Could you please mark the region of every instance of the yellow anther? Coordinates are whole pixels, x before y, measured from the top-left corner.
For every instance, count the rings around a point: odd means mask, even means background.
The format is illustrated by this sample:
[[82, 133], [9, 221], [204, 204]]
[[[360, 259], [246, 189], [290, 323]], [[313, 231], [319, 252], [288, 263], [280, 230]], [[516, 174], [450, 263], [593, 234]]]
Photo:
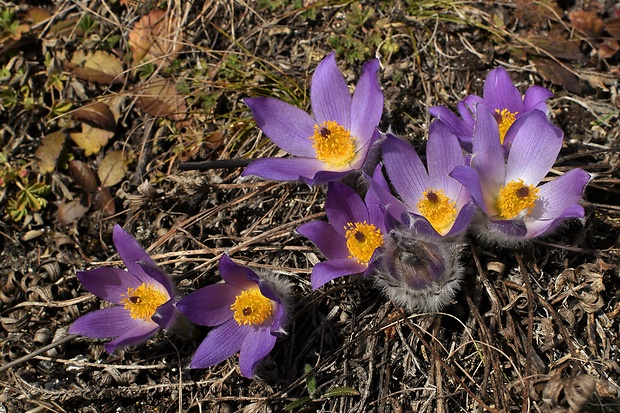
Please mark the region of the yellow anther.
[[239, 325], [261, 325], [272, 316], [274, 309], [273, 301], [263, 295], [257, 287], [242, 291], [236, 298], [235, 301], [230, 308], [234, 313], [234, 318]]
[[500, 137], [500, 143], [503, 145], [505, 138], [507, 132], [512, 124], [515, 122], [518, 112], [511, 112], [507, 109], [500, 110], [496, 108], [495, 112], [499, 115], [499, 119], [497, 120], [498, 124], [499, 131]]
[[454, 201], [450, 200], [445, 194], [443, 190], [432, 189], [430, 188], [423, 192], [422, 198], [417, 202], [417, 207], [421, 215], [426, 218], [437, 232], [444, 235], [450, 230], [457, 216], [457, 212]]
[[316, 158], [333, 167], [337, 167], [347, 165], [355, 156], [355, 139], [348, 130], [334, 121], [327, 121], [319, 125], [315, 125], [314, 130], [314, 134], [310, 138], [313, 142], [313, 147], [316, 152]]
[[383, 245], [383, 235], [380, 230], [373, 225], [365, 222], [346, 223], [345, 228], [346, 232], [345, 234], [347, 247], [350, 253], [349, 258], [353, 258], [357, 259], [358, 263], [367, 266], [375, 250], [379, 247]]
[[144, 283], [136, 288], [128, 288], [127, 293], [122, 295], [125, 298], [120, 301], [128, 311], [129, 309], [130, 315], [133, 319], [141, 319], [146, 320], [151, 318], [155, 313], [158, 307], [167, 302], [169, 298], [163, 293], [157, 289], [150, 283]]
[[525, 184], [523, 180], [514, 180], [501, 187], [497, 201], [497, 207], [500, 217], [507, 220], [512, 219], [524, 213], [529, 215], [534, 207], [538, 197], [539, 188]]

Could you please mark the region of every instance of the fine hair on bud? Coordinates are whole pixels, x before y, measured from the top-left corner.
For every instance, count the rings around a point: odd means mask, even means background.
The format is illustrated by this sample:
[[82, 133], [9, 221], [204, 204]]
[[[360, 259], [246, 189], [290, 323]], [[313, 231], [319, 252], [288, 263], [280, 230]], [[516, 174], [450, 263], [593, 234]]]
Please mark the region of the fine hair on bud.
[[459, 288], [463, 275], [463, 269], [459, 261], [462, 244], [456, 241], [449, 241], [436, 237], [421, 234], [410, 228], [401, 228], [391, 231], [387, 236], [383, 247], [378, 258], [378, 265], [375, 271], [375, 283], [394, 303], [403, 307], [410, 312], [434, 312], [442, 310], [445, 306], [451, 302]]
[[279, 337], [288, 334], [284, 329], [288, 324], [290, 315], [293, 309], [293, 305], [291, 301], [293, 284], [283, 276], [274, 273], [270, 271], [267, 271], [259, 273], [260, 280], [261, 278], [260, 284], [264, 284], [272, 290], [279, 298], [284, 309], [284, 316], [282, 320], [282, 328], [277, 332]]

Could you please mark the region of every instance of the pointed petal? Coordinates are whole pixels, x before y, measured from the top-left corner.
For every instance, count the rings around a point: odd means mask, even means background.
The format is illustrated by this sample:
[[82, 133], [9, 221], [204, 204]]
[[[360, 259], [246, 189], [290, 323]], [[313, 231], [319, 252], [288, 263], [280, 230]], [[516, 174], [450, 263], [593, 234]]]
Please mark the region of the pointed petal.
[[410, 144], [390, 134], [389, 133], [383, 145], [383, 155], [385, 167], [390, 180], [398, 194], [409, 207], [414, 208], [422, 196], [423, 192], [427, 190], [429, 186], [429, 176], [418, 155]]
[[495, 199], [492, 195], [487, 193], [481, 185], [480, 178], [477, 171], [473, 168], [468, 166], [457, 166], [450, 175], [461, 183], [468, 191], [470, 193], [473, 200], [488, 216], [497, 216], [497, 211], [495, 205]]
[[257, 287], [258, 277], [256, 273], [250, 269], [244, 266], [236, 264], [227, 254], [223, 254], [219, 261], [219, 270], [222, 277], [226, 282], [231, 284], [241, 290], [244, 290]]
[[545, 177], [556, 160], [562, 145], [563, 136], [561, 130], [550, 123], [543, 112], [536, 110], [523, 116], [524, 119], [513, 140], [508, 157], [506, 169], [506, 182], [521, 179], [527, 184], [536, 185]]
[[513, 84], [507, 71], [504, 68], [500, 67], [491, 71], [488, 75], [485, 81], [483, 95], [484, 101], [493, 111], [507, 109], [511, 112], [520, 114], [523, 113], [523, 103], [520, 92]]
[[426, 151], [429, 180], [428, 184], [431, 188], [443, 190], [446, 196], [455, 201], [462, 189], [462, 185], [449, 175], [456, 166], [465, 164], [465, 159], [460, 145], [455, 135], [444, 125], [438, 122], [432, 122], [429, 130], [429, 134]]
[[148, 263], [149, 265], [156, 266], [155, 262], [150, 257], [134, 238], [130, 235], [120, 226], [116, 224], [113, 231], [113, 241], [117, 251], [125, 264], [128, 271], [136, 277], [143, 283], [147, 283], [156, 281], [146, 274], [139, 263]]
[[158, 307], [155, 314], [150, 318], [162, 328], [166, 330], [171, 330], [177, 319], [180, 315], [180, 311], [175, 306], [175, 300], [170, 300]]
[[591, 178], [590, 174], [578, 168], [576, 168], [555, 179], [544, 184], [539, 187], [539, 202], [530, 215], [540, 220], [547, 220], [559, 218], [563, 212], [570, 206], [579, 202], [582, 198], [585, 187]]
[[469, 138], [465, 140], [471, 141], [471, 136], [473, 132], [473, 128], [469, 127], [465, 123], [462, 119], [458, 118], [458, 116], [446, 107], [447, 106], [436, 106], [429, 108], [429, 112], [441, 122], [445, 124], [451, 131], [461, 139], [466, 136]]
[[217, 364], [225, 360], [239, 351], [243, 341], [253, 327], [245, 325], [240, 326], [233, 318], [225, 323], [211, 330], [197, 349], [190, 363], [190, 368], [207, 368]]
[[115, 339], [105, 344], [105, 348], [108, 353], [113, 353], [116, 349], [132, 345], [139, 344], [143, 342], [158, 331], [159, 327], [156, 323], [152, 322], [148, 323], [143, 323], [138, 325], [131, 330], [127, 331], [123, 334]]
[[174, 297], [175, 293], [174, 288], [174, 284], [170, 276], [164, 271], [156, 265], [153, 265], [152, 261], [150, 262], [141, 262], [137, 262], [137, 263], [147, 275], [156, 281], [163, 286], [166, 290], [169, 298]]
[[313, 158], [316, 154], [310, 138], [314, 133], [315, 120], [307, 113], [301, 109], [284, 102], [278, 99], [261, 97], [259, 98], [248, 98], [244, 100], [251, 110], [257, 125], [276, 145], [291, 154], [296, 156]]
[[324, 256], [329, 259], [346, 258], [350, 254], [346, 245], [346, 240], [343, 232], [339, 233], [335, 231], [333, 227], [328, 223], [324, 221], [314, 221], [303, 224], [296, 231], [314, 243]]
[[523, 102], [524, 104], [524, 112], [528, 112], [534, 110], [540, 110], [547, 115], [549, 111], [549, 109], [546, 103], [546, 100], [552, 97], [553, 93], [547, 89], [543, 87], [535, 85], [528, 88], [526, 91]]
[[69, 330], [69, 334], [76, 334], [93, 338], [104, 338], [117, 337], [134, 328], [141, 324], [145, 323], [152, 327], [159, 327], [151, 321], [137, 320], [132, 318], [128, 310], [121, 306], [113, 306], [88, 313], [78, 318], [71, 326]]
[[242, 176], [252, 175], [261, 177], [265, 179], [269, 179], [279, 181], [302, 181], [304, 177], [312, 179], [318, 171], [324, 170], [326, 166], [323, 162], [315, 158], [266, 158], [253, 161], [243, 172]]
[[450, 236], [458, 234], [467, 230], [468, 227], [476, 210], [475, 206], [471, 201], [462, 207], [459, 212], [455, 221], [450, 229], [445, 236]]
[[276, 337], [270, 333], [269, 328], [251, 329], [241, 345], [239, 360], [240, 369], [243, 376], [251, 379], [254, 375], [254, 371], [257, 365], [263, 358], [267, 356], [274, 346], [276, 341]]
[[311, 85], [311, 101], [313, 114], [318, 124], [331, 120], [336, 122], [347, 129], [350, 129], [351, 123], [351, 97], [345, 79], [336, 64], [334, 51], [332, 52], [319, 64], [312, 78]]
[[380, 122], [383, 110], [384, 98], [377, 77], [377, 73], [379, 66], [379, 59], [374, 59], [364, 64], [360, 78], [358, 82], [352, 99], [351, 108], [351, 134], [356, 137], [357, 145], [363, 146], [371, 140], [375, 128]]
[[[485, 193], [497, 193], [499, 189], [505, 182], [505, 173], [504, 150], [500, 142], [498, 125], [489, 108], [483, 104], [476, 105], [476, 118], [473, 139], [473, 151], [471, 163], [478, 173], [482, 188]], [[473, 195], [472, 189], [468, 188], [469, 192]]]
[[367, 270], [367, 266], [358, 264], [356, 260], [347, 258], [330, 260], [319, 263], [314, 266], [311, 276], [311, 283], [312, 289], [317, 289], [330, 281], [340, 277], [364, 272]]
[[333, 182], [328, 185], [328, 192], [325, 204], [325, 208], [327, 216], [331, 225], [335, 231], [344, 234], [346, 225], [350, 223], [367, 221], [369, 220], [367, 208], [361, 198], [352, 188], [338, 183]]
[[127, 294], [129, 288], [136, 288], [142, 284], [140, 280], [128, 272], [117, 268], [109, 267], [101, 267], [89, 271], [77, 272], [76, 276], [85, 289], [102, 299], [116, 304], [120, 304], [124, 294]]
[[227, 283], [219, 283], [204, 287], [188, 295], [179, 301], [176, 306], [185, 316], [188, 319], [198, 325], [215, 326], [222, 324], [233, 318], [233, 312], [230, 308], [242, 290], [235, 286]]
[[[369, 189], [366, 194], [364, 201], [365, 202], [369, 217], [369, 222], [379, 229], [380, 229], [383, 234], [386, 234], [385, 217], [385, 210], [384, 205], [377, 195], [375, 191]], [[374, 185], [389, 190], [389, 186], [383, 175], [381, 168], [381, 165], [377, 165], [371, 181], [371, 186], [374, 181]]]
[[388, 188], [385, 188], [382, 184], [377, 184], [374, 178], [371, 182], [369, 191], [373, 192], [379, 203], [386, 212], [399, 222], [403, 222], [402, 214], [409, 210], [409, 208], [393, 195], [391, 193]]

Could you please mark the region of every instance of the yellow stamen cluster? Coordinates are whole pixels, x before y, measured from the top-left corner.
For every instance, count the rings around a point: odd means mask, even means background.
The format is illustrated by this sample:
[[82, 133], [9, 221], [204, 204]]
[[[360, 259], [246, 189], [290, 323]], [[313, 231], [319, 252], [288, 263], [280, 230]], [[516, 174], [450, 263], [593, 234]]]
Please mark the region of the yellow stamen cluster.
[[430, 188], [423, 192], [422, 198], [417, 202], [417, 207], [421, 215], [426, 218], [437, 232], [443, 235], [449, 231], [457, 216], [457, 212], [454, 201], [450, 200], [445, 194], [443, 190], [432, 189]]
[[273, 302], [262, 294], [258, 288], [252, 288], [243, 291], [236, 297], [235, 301], [230, 308], [234, 313], [234, 318], [239, 325], [261, 325], [272, 316], [274, 309]]
[[498, 125], [500, 137], [500, 143], [503, 145], [505, 138], [507, 132], [511, 125], [515, 122], [518, 112], [511, 112], [507, 109], [500, 110], [496, 108], [496, 112], [500, 118], [498, 121]]
[[355, 156], [355, 139], [348, 130], [334, 121], [327, 121], [319, 125], [315, 125], [314, 130], [314, 134], [310, 138], [313, 142], [313, 147], [316, 152], [316, 158], [333, 167], [337, 167], [347, 165]]
[[123, 304], [125, 309], [129, 310], [130, 316], [134, 319], [139, 319], [146, 320], [151, 318], [155, 313], [158, 307], [167, 302], [168, 298], [165, 294], [158, 290], [150, 283], [144, 283], [136, 288], [128, 288], [127, 293], [122, 295], [125, 298], [121, 300], [121, 304]]
[[367, 266], [375, 250], [379, 247], [383, 245], [383, 235], [380, 230], [373, 225], [365, 222], [346, 223], [345, 228], [346, 232], [345, 234], [347, 247], [350, 253], [349, 258], [357, 259], [358, 263]]
[[512, 219], [525, 212], [528, 216], [534, 207], [538, 197], [539, 188], [525, 184], [522, 179], [512, 181], [501, 187], [497, 201], [497, 206], [500, 216], [504, 219]]

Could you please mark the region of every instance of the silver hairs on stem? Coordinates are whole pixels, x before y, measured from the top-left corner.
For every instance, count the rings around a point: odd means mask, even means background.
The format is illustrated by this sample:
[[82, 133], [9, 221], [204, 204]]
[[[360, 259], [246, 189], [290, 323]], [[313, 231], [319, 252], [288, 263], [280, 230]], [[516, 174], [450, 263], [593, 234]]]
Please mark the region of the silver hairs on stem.
[[412, 229], [400, 228], [390, 232], [386, 238], [385, 243], [378, 259], [379, 263], [375, 273], [375, 283], [394, 303], [403, 307], [410, 312], [432, 312], [439, 311], [453, 299], [460, 286], [463, 275], [463, 269], [459, 261], [459, 257], [463, 245], [457, 241], [447, 241], [443, 239], [420, 234]]

